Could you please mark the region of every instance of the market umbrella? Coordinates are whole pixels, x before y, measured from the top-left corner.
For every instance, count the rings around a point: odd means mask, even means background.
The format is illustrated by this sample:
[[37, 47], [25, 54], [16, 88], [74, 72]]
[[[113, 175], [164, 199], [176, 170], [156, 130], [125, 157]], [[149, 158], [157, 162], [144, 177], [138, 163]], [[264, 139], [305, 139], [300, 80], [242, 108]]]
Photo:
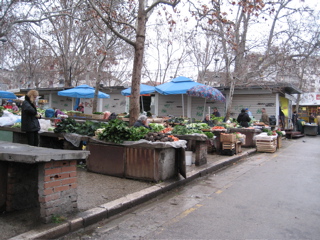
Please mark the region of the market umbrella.
[[[184, 101], [183, 98], [183, 94], [186, 94], [187, 90], [188, 90], [193, 87], [199, 85], [203, 85], [205, 84], [198, 83], [189, 78], [183, 76], [179, 76], [179, 77], [173, 79], [169, 82], [159, 85], [155, 87], [155, 90], [161, 94], [165, 95], [178, 94], [182, 94], [182, 105], [184, 105]], [[184, 115], [184, 106], [183, 107], [183, 117]]]
[[16, 95], [14, 93], [0, 90], [0, 98], [9, 99], [17, 99]]
[[[196, 97], [200, 97], [205, 99], [204, 106], [204, 108], [205, 110], [206, 100], [212, 101], [223, 102], [223, 103], [226, 102], [225, 96], [217, 89], [213, 87], [205, 85], [197, 85], [187, 90], [186, 94], [190, 96]], [[209, 113], [210, 115], [210, 112]], [[203, 117], [204, 119], [204, 116]]]
[[[140, 84], [140, 94], [142, 95], [147, 94], [151, 94], [149, 93], [155, 92], [155, 87], [143, 84]], [[128, 88], [123, 90], [122, 89], [121, 94], [124, 96], [130, 96], [131, 94], [131, 87]]]
[[[144, 111], [143, 106], [143, 95], [153, 93], [151, 92], [155, 92], [155, 87], [143, 84], [140, 84], [140, 93], [142, 105], [142, 111]], [[123, 90], [122, 89], [121, 94], [124, 96], [130, 96], [131, 94], [131, 87], [128, 88]]]
[[[67, 90], [59, 91], [58, 94], [59, 96], [63, 96], [77, 98], [94, 98], [95, 89], [94, 88], [84, 84]], [[98, 98], [110, 98], [110, 95], [107, 94], [99, 91], [98, 94]]]

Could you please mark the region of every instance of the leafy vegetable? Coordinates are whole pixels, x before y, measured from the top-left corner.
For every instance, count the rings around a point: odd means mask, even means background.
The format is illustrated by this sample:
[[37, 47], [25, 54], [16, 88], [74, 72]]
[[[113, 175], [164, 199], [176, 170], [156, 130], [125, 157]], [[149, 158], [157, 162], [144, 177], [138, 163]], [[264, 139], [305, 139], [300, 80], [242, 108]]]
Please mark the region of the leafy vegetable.
[[214, 136], [215, 135], [211, 132], [204, 132], [205, 135], [209, 138], [213, 138]]
[[203, 134], [203, 132], [201, 130], [197, 129], [187, 128], [186, 126], [180, 125], [178, 125], [174, 127], [172, 131], [172, 134], [185, 135], [189, 134], [198, 133]]
[[152, 129], [154, 132], [159, 132], [165, 129], [165, 128], [162, 124], [156, 123], [149, 123], [149, 125]]
[[74, 119], [70, 118], [66, 118], [57, 123], [57, 127], [54, 130], [55, 133], [76, 133], [81, 135], [94, 136], [96, 130], [99, 128], [106, 126], [107, 123], [90, 121], [88, 120], [83, 123], [76, 122]]
[[114, 120], [110, 120], [107, 125], [102, 132], [98, 134], [98, 138], [101, 140], [103, 140], [109, 142], [119, 143], [119, 144], [126, 140], [130, 139], [132, 131], [131, 133], [130, 129], [127, 123], [118, 119], [112, 119]]

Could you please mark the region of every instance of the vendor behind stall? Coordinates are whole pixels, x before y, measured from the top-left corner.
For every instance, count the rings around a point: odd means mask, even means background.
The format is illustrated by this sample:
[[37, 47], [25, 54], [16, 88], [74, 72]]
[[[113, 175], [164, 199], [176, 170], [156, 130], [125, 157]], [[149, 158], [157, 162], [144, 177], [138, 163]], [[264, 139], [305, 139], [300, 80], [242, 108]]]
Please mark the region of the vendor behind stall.
[[136, 127], [141, 127], [141, 126], [151, 129], [151, 128], [148, 123], [148, 120], [146, 115], [140, 115], [138, 119], [133, 126]]
[[208, 114], [206, 114], [205, 119], [201, 122], [206, 123], [211, 127], [214, 125], [212, 120], [210, 120], [210, 115]]
[[249, 123], [251, 120], [251, 119], [248, 114], [247, 114], [245, 109], [242, 109], [240, 114], [239, 114], [237, 118], [237, 122], [243, 127], [249, 127]]

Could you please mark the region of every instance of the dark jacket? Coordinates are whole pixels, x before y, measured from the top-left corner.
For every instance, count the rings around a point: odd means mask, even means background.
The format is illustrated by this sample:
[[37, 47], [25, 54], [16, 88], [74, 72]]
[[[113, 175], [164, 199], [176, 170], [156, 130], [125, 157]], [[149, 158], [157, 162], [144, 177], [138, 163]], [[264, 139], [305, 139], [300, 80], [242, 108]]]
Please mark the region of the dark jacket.
[[40, 129], [40, 125], [38, 119], [37, 117], [36, 119], [37, 111], [37, 110], [35, 106], [30, 100], [30, 99], [26, 94], [25, 99], [25, 100], [22, 105], [21, 116], [21, 130], [24, 132], [32, 132], [39, 131]]
[[144, 125], [140, 120], [138, 120], [134, 123], [133, 127], [141, 127], [142, 126], [146, 128], [151, 129], [151, 127], [149, 126]]
[[243, 127], [247, 127], [250, 125], [248, 124], [251, 120], [251, 119], [247, 113], [243, 112], [242, 112], [238, 115], [237, 122]]
[[201, 122], [209, 124], [207, 125], [211, 127], [214, 125], [212, 120], [207, 120], [205, 119]]

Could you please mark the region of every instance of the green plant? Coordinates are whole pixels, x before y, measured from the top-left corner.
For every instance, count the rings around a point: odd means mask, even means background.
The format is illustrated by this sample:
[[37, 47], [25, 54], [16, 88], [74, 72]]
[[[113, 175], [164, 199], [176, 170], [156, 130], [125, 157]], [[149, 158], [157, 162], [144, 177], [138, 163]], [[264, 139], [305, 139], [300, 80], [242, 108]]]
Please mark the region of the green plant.
[[130, 137], [126, 140], [133, 141], [137, 141], [144, 138], [150, 131], [151, 130], [145, 127], [141, 126], [142, 127], [131, 127], [130, 130]]
[[120, 143], [118, 144], [123, 143], [123, 141], [127, 140], [132, 136], [130, 136], [132, 132], [130, 130], [127, 123], [121, 120], [117, 119], [112, 119], [114, 120], [110, 120], [104, 129], [98, 136], [99, 139], [102, 140], [109, 142]]
[[101, 128], [107, 125], [107, 123], [90, 121], [88, 120], [83, 123], [79, 123], [74, 120], [75, 119], [69, 118], [65, 118], [67, 119], [62, 119], [61, 122], [57, 123], [57, 127], [54, 130], [55, 133], [76, 133], [81, 135], [94, 136], [95, 131], [99, 128]]
[[51, 220], [53, 223], [60, 223], [65, 221], [67, 219], [63, 216], [57, 215], [52, 215]]
[[213, 138], [214, 136], [215, 135], [211, 132], [204, 132], [205, 135], [209, 138]]

